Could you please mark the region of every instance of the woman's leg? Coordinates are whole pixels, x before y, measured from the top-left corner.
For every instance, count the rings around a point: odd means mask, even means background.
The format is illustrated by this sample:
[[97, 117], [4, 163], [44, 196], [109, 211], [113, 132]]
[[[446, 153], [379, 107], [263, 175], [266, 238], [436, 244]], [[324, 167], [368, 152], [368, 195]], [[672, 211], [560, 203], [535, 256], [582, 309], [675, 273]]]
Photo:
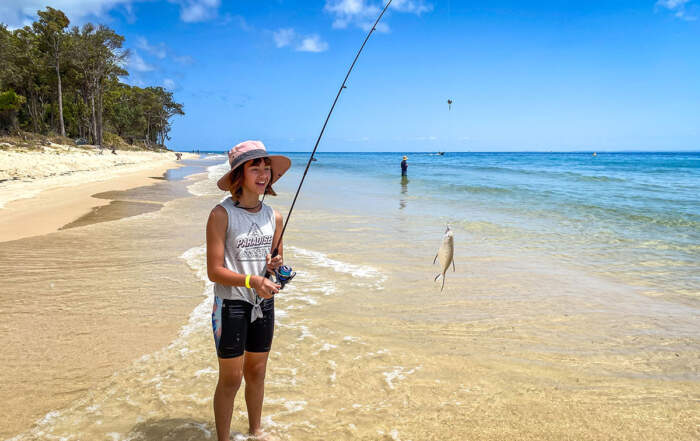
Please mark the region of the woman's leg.
[[243, 356], [233, 358], [219, 358], [219, 377], [214, 396], [214, 410], [217, 434], [218, 441], [228, 441], [230, 434], [230, 428], [235, 396], [241, 384], [243, 369]]
[[249, 426], [249, 433], [256, 436], [262, 434], [261, 425], [261, 416], [264, 394], [264, 381], [266, 372], [266, 368], [269, 352], [245, 352], [243, 367], [243, 374], [246, 382], [245, 389], [245, 398], [248, 412]]

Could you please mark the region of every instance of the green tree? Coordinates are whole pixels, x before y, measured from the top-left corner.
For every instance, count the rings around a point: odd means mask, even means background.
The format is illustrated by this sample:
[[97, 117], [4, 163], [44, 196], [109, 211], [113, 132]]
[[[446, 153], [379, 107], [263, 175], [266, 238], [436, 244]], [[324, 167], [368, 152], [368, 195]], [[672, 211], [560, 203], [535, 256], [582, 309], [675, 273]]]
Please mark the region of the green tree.
[[0, 72], [0, 83], [3, 89], [12, 89], [27, 98], [24, 106], [20, 115], [20, 126], [24, 126], [33, 131], [39, 133], [44, 132], [45, 126], [43, 118], [44, 117], [45, 103], [49, 101], [45, 95], [46, 91], [40, 62], [41, 56], [36, 36], [30, 27], [26, 26], [21, 29], [17, 29], [8, 34], [3, 31], [4, 49], [0, 56], [1, 67]]
[[[7, 57], [10, 46], [10, 40], [12, 37], [11, 33], [4, 24], [0, 23], [0, 63], [2, 63], [2, 66], [8, 66], [9, 58]], [[1, 77], [0, 81], [2, 81]]]
[[17, 128], [17, 112], [25, 102], [26, 98], [17, 94], [12, 89], [4, 92], [0, 93], [0, 131], [12, 130]]
[[155, 110], [153, 124], [154, 128], [155, 142], [164, 146], [166, 139], [170, 139], [168, 135], [171, 128], [170, 122], [170, 118], [176, 115], [184, 115], [183, 105], [175, 102], [173, 99], [173, 93], [161, 87], [151, 87], [146, 89], [153, 93], [154, 97], [153, 109]]
[[123, 138], [132, 140], [145, 138], [146, 126], [146, 121], [144, 117], [144, 110], [140, 98], [142, 89], [118, 82], [109, 85], [105, 94], [105, 106], [104, 113], [108, 128]]
[[103, 102], [105, 87], [108, 82], [117, 80], [119, 76], [127, 75], [129, 73], [121, 67], [128, 56], [128, 51], [121, 50], [124, 37], [115, 33], [112, 29], [102, 25], [96, 27], [89, 22], [81, 29], [74, 27], [71, 33], [73, 44], [74, 61], [85, 99], [89, 101], [89, 106], [91, 110], [90, 127], [91, 137], [94, 144], [101, 145], [103, 129]]
[[38, 11], [39, 21], [33, 23], [33, 28], [39, 39], [41, 47], [48, 55], [56, 72], [57, 84], [59, 123], [60, 132], [62, 136], [66, 137], [63, 114], [63, 102], [60, 65], [62, 56], [65, 37], [64, 29], [67, 28], [70, 22], [63, 12], [47, 6], [45, 11]]
[[91, 23], [65, 31], [69, 21], [61, 11], [48, 7], [39, 13], [39, 19], [30, 26], [10, 31], [0, 22], [0, 89], [4, 107], [0, 111], [1, 129], [14, 128], [45, 134], [53, 128], [68, 136], [86, 138], [94, 144], [102, 144], [103, 133], [109, 131], [132, 140], [142, 140], [147, 146], [164, 144], [169, 138], [171, 117], [184, 114], [183, 105], [174, 101], [172, 93], [160, 87], [142, 88], [121, 83], [119, 78], [129, 74], [123, 67], [129, 52], [121, 48], [125, 38], [108, 27]]

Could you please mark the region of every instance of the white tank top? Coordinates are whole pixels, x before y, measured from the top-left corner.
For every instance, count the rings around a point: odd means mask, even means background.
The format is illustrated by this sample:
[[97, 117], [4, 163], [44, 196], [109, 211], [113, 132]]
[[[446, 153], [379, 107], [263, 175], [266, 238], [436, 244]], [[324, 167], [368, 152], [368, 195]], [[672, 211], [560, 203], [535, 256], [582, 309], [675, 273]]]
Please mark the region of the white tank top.
[[[227, 211], [228, 219], [225, 242], [224, 263], [225, 268], [240, 274], [265, 275], [266, 255], [270, 253], [276, 225], [274, 210], [263, 202], [261, 209], [256, 213], [252, 213], [244, 209], [236, 207], [230, 196], [218, 204]], [[252, 320], [262, 315], [259, 306], [262, 299], [257, 296], [254, 289], [240, 286], [230, 286], [214, 283], [214, 294], [222, 299], [237, 300], [242, 300], [254, 305], [258, 311], [253, 311]]]

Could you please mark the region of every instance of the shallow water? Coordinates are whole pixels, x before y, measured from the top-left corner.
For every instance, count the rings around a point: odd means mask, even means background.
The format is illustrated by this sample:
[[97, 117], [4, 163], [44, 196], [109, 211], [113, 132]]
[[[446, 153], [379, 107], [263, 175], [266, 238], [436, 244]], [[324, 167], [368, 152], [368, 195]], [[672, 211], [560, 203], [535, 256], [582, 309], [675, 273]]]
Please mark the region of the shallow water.
[[[621, 246], [590, 244], [591, 239], [557, 245], [557, 238], [573, 238], [580, 234], [559, 225], [563, 236], [545, 234], [540, 243], [530, 241], [551, 218], [519, 217], [517, 208], [489, 198], [483, 202], [430, 198], [428, 184], [422, 184], [415, 157], [409, 158], [409, 182], [402, 184], [394, 175], [378, 190], [372, 184], [379, 178], [333, 168], [322, 154], [318, 160], [332, 171], [311, 170], [285, 237], [285, 259], [299, 274], [276, 299], [277, 328], [268, 371], [263, 427], [283, 440], [372, 439], [400, 440], [447, 439], [696, 439], [700, 422], [700, 316], [692, 296], [674, 286], [665, 290], [663, 279], [649, 282], [623, 270], [633, 261], [621, 260], [635, 253]], [[38, 323], [59, 322], [52, 328], [36, 327], [34, 342], [43, 342], [58, 330], [64, 347], [33, 344], [30, 356], [51, 373], [35, 390], [22, 389], [33, 377], [6, 384], [14, 396], [45, 391], [46, 398], [63, 404], [45, 408], [37, 423], [15, 431], [18, 439], [202, 440], [214, 438], [211, 401], [217, 373], [210, 321], [211, 286], [206, 280], [203, 228], [208, 212], [221, 197], [214, 183], [226, 166], [212, 166], [209, 173], [184, 183], [192, 196], [166, 201], [160, 210], [124, 219], [74, 228], [39, 238], [0, 245], [0, 261], [5, 265], [22, 250], [37, 250], [50, 265], [26, 264], [26, 252], [9, 271], [12, 287], [26, 286], [11, 304], [3, 291], [3, 312], [11, 321], [1, 339], [18, 364], [23, 358], [24, 337], [11, 330], [24, 326], [35, 311], [49, 310]], [[432, 279], [438, 269], [431, 264], [446, 222], [450, 222], [456, 238], [456, 272], [449, 271], [444, 293]], [[303, 164], [295, 156], [296, 166], [276, 187], [280, 195], [267, 201], [285, 214]], [[76, 353], [87, 348], [112, 348], [98, 366], [82, 364]], [[238, 440], [247, 424], [242, 397], [237, 398], [232, 427]], [[588, 261], [598, 252], [622, 270], [608, 273]], [[137, 354], [139, 346], [157, 347], [131, 363], [119, 355], [119, 347]], [[52, 369], [53, 353], [64, 354], [73, 364]], [[51, 304], [33, 295], [52, 283]], [[77, 246], [92, 252], [66, 254]], [[691, 295], [699, 286], [688, 277]]]
[[[305, 185], [307, 193], [324, 189], [320, 203], [346, 211], [376, 210], [377, 214], [388, 213], [395, 207], [414, 217], [429, 215], [444, 223], [459, 224], [476, 239], [498, 247], [529, 249], [538, 254], [546, 254], [586, 271], [596, 273], [642, 287], [646, 295], [673, 296], [697, 304], [700, 296], [700, 153], [601, 153], [594, 157], [591, 153], [448, 153], [443, 156], [417, 153], [410, 154], [408, 179], [402, 182], [398, 176], [400, 156], [393, 153], [322, 153], [313, 164]], [[308, 154], [291, 154], [298, 165], [308, 159]], [[299, 174], [301, 168], [295, 166], [294, 173]]]

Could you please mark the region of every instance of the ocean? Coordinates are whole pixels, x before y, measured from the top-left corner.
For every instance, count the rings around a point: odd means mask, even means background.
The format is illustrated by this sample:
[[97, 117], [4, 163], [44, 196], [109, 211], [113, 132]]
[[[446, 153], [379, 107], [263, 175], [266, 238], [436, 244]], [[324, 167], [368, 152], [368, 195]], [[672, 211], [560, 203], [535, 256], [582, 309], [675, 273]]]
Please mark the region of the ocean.
[[[465, 245], [472, 241], [486, 242], [496, 247], [513, 248], [546, 254], [581, 269], [621, 280], [639, 287], [645, 295], [672, 295], [695, 303], [700, 295], [700, 153], [552, 153], [445, 153], [443, 157], [432, 153], [410, 153], [408, 179], [403, 181], [399, 178], [401, 153], [326, 153], [317, 154], [302, 194], [325, 193], [322, 203], [351, 211], [370, 207], [377, 213], [385, 212], [414, 217], [430, 217], [436, 226], [447, 224], [462, 227], [468, 235], [462, 238]], [[310, 154], [290, 153], [294, 164], [292, 181], [297, 182]], [[324, 182], [335, 183], [330, 189]]]
[[[318, 153], [311, 166], [284, 238], [284, 259], [298, 274], [276, 298], [276, 329], [267, 375], [262, 428], [281, 440], [632, 439], [694, 439], [700, 424], [700, 153], [477, 153], [408, 153], [408, 177], [400, 177], [401, 153]], [[110, 300], [102, 306], [107, 313], [113, 301], [136, 326], [150, 326], [138, 318], [147, 306], [149, 318], [168, 311], [170, 320], [179, 320], [170, 302], [193, 303], [169, 344], [75, 387], [67, 404], [45, 410], [32, 426], [10, 440], [198, 440], [215, 438], [211, 400], [218, 370], [211, 329], [212, 285], [206, 278], [206, 252], [203, 230], [209, 212], [224, 195], [214, 184], [227, 168], [225, 154], [208, 154], [188, 165], [191, 176], [175, 173], [161, 185], [174, 197], [160, 210], [60, 231], [40, 239], [58, 255], [70, 244], [100, 241], [100, 261], [119, 263], [118, 269], [148, 281], [148, 289], [132, 294], [138, 283], [129, 281], [129, 291], [119, 292], [120, 273], [100, 273], [100, 283], [111, 287], [120, 298], [147, 299], [148, 304]], [[293, 160], [292, 169], [274, 186], [279, 195], [264, 200], [286, 216], [309, 153], [284, 153]], [[432, 261], [448, 224], [455, 236], [455, 270], [448, 270], [444, 292], [433, 279], [438, 270]], [[84, 268], [96, 269], [93, 260], [71, 259], [72, 271], [61, 275], [73, 292], [91, 280]], [[232, 424], [232, 439], [244, 440], [247, 423], [242, 390], [236, 400]], [[76, 323], [67, 336], [89, 333], [101, 321]], [[61, 388], [66, 376], [57, 375], [41, 386], [49, 394]], [[16, 241], [0, 250], [7, 256], [27, 248], [30, 242]], [[117, 339], [129, 330], [100, 328]], [[72, 381], [81, 375], [78, 367], [69, 374]]]

